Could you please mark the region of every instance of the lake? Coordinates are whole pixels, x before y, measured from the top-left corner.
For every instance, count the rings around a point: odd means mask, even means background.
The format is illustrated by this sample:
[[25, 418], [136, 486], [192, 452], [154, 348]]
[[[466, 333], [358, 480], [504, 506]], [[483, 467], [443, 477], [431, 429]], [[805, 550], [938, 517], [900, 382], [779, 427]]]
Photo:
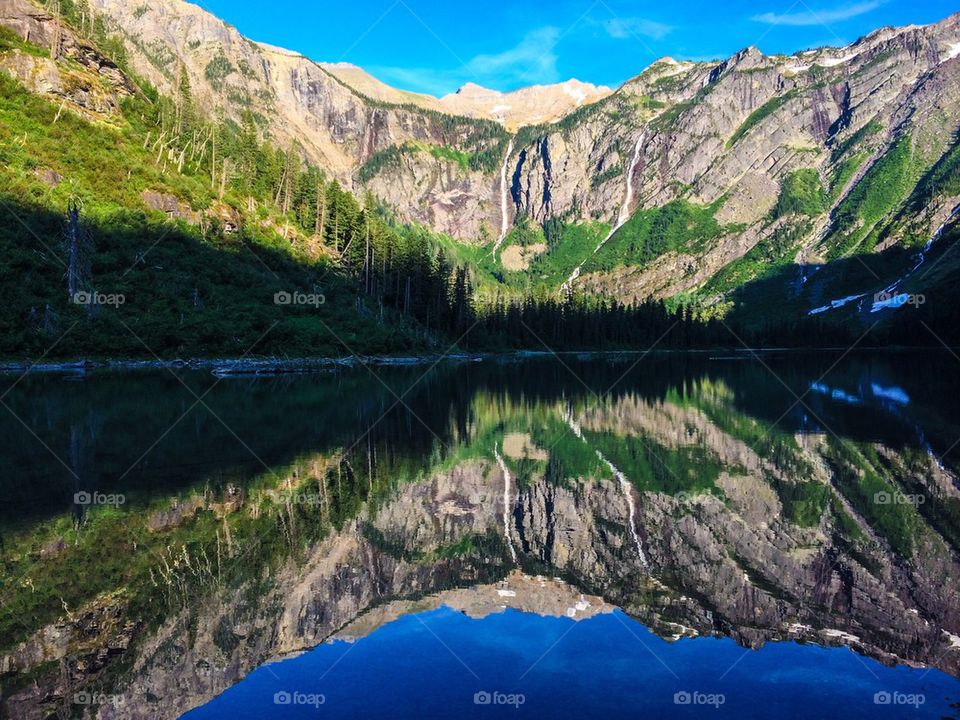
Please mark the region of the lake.
[[466, 718], [505, 717], [960, 717], [960, 360], [948, 353], [722, 353], [494, 358], [399, 367], [354, 367], [307, 375], [217, 377], [208, 371], [159, 369], [1, 377], [0, 452], [4, 467], [0, 513], [0, 664], [4, 713], [11, 717], [191, 718], [333, 717]]

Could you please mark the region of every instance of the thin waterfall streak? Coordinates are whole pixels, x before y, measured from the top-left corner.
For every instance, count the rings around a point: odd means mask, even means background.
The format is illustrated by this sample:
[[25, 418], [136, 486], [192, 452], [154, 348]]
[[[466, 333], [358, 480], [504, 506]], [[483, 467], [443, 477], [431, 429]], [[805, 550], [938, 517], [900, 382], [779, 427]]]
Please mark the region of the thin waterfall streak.
[[510, 510], [512, 509], [513, 503], [511, 496], [511, 475], [503, 459], [495, 446], [494, 452], [498, 464], [504, 477], [503, 510], [503, 517], [504, 533], [510, 552], [513, 562], [517, 563], [517, 556], [510, 531]]
[[[600, 450], [593, 450], [599, 459], [606, 464], [617, 479], [627, 499], [628, 510], [629, 528], [641, 562], [644, 568], [648, 568], [649, 566], [639, 535], [636, 529], [636, 506], [629, 481], [624, 474], [605, 457]], [[583, 435], [582, 430], [578, 423], [573, 419], [572, 410], [568, 408], [563, 418], [576, 437], [589, 446], [589, 444]]]
[[508, 202], [507, 174], [508, 164], [514, 148], [514, 141], [511, 139], [508, 145], [508, 149], [501, 168], [500, 179], [501, 230], [497, 241], [493, 249], [493, 256], [495, 257], [497, 252], [504, 242], [509, 230], [509, 222], [508, 215], [509, 211]]
[[629, 220], [630, 214], [630, 206], [633, 200], [634, 194], [633, 179], [635, 170], [640, 160], [640, 155], [645, 137], [645, 131], [638, 139], [626, 178], [626, 190], [625, 199], [618, 216], [617, 228], [621, 227]]
[[642, 544], [636, 529], [636, 507], [634, 498], [632, 492], [632, 488], [624, 473], [615, 466], [597, 449], [596, 453], [600, 460], [605, 463], [618, 480], [627, 500], [628, 508], [629, 528], [643, 566], [648, 568], [648, 562], [642, 547]]
[[[646, 135], [645, 129], [636, 142], [632, 158], [626, 173], [626, 186], [624, 200], [620, 208], [615, 225], [593, 251], [591, 257], [600, 251], [605, 244], [625, 225], [630, 218], [630, 209], [634, 196], [633, 176], [641, 158], [641, 154]], [[579, 278], [582, 268], [587, 260], [583, 260], [573, 271], [569, 278], [561, 287], [561, 291], [564, 295], [570, 288], [575, 280]]]

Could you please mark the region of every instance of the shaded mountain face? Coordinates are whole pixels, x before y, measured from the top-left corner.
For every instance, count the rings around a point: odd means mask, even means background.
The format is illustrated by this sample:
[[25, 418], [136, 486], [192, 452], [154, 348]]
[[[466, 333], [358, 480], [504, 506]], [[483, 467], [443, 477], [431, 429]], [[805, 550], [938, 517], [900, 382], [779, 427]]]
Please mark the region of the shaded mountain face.
[[[410, 406], [379, 415], [391, 393], [361, 369], [338, 377], [225, 383], [211, 390], [208, 401], [224, 425], [199, 414], [187, 418], [148, 463], [118, 481], [118, 472], [142, 451], [118, 426], [135, 427], [149, 443], [188, 392], [163, 376], [102, 376], [82, 384], [26, 379], [9, 396], [14, 408], [31, 402], [33, 430], [56, 447], [68, 437], [79, 482], [125, 498], [123, 506], [69, 505], [77, 488], [64, 488], [55, 460], [37, 464], [29, 488], [20, 487], [4, 527], [3, 561], [10, 575], [30, 581], [4, 586], [0, 654], [8, 712], [26, 719], [69, 708], [79, 690], [124, 696], [122, 707], [98, 707], [99, 717], [170, 717], [210, 699], [268, 660], [309, 648], [333, 637], [359, 638], [401, 613], [447, 604], [477, 617], [508, 607], [549, 616], [587, 617], [618, 606], [664, 638], [731, 637], [746, 648], [789, 639], [845, 647], [883, 662], [932, 666], [960, 676], [957, 535], [960, 494], [951, 444], [960, 424], [944, 387], [934, 391], [912, 376], [915, 358], [830, 358], [768, 359], [785, 386], [762, 364], [693, 360], [583, 362], [441, 367], [406, 397]], [[12, 458], [27, 432], [10, 418], [3, 453]], [[384, 381], [400, 392], [417, 380], [418, 371], [384, 372]], [[148, 413], [135, 401], [139, 393], [164, 399]], [[247, 439], [258, 459], [231, 439], [229, 427]], [[336, 400], [347, 393], [357, 401], [348, 408]], [[583, 387], [610, 388], [602, 398]], [[214, 380], [188, 376], [191, 385]]]

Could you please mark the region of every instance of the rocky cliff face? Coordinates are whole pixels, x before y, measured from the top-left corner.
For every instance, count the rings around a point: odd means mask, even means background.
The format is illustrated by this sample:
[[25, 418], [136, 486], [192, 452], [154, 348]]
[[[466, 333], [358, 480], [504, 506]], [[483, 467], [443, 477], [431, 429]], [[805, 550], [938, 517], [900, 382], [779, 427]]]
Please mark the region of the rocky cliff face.
[[[100, 117], [117, 112], [120, 99], [135, 93], [135, 87], [111, 60], [49, 13], [36, 7], [27, 0], [1, 0], [0, 5], [0, 26], [7, 28], [27, 43], [42, 48], [46, 54], [41, 55], [17, 49], [0, 57], [0, 67], [34, 92], [52, 97], [89, 117]], [[74, 61], [70, 68], [57, 63], [58, 58]]]
[[772, 231], [769, 215], [789, 174], [799, 170], [814, 169], [830, 197], [795, 249], [809, 262], [829, 257], [848, 228], [830, 227], [838, 207], [900, 140], [906, 137], [912, 149], [910, 176], [900, 191], [885, 199], [881, 217], [862, 220], [874, 225], [894, 216], [920, 176], [950, 149], [957, 126], [957, 102], [960, 89], [960, 18], [954, 16], [935, 26], [879, 31], [847, 48], [814, 51], [791, 57], [765, 56], [752, 47], [719, 64], [677, 65], [663, 61], [620, 89], [611, 101], [597, 107], [617, 108], [585, 118], [566, 129], [545, 133], [532, 145], [520, 149], [514, 197], [517, 212], [539, 219], [577, 207], [579, 216], [615, 217], [615, 200], [623, 195], [624, 177], [618, 176], [597, 184], [607, 167], [629, 168], [623, 153], [640, 134], [644, 141], [632, 175], [637, 188], [631, 209], [659, 207], [678, 198], [704, 206], [721, 203], [715, 218], [731, 230], [695, 252], [670, 251], [649, 265], [624, 261], [623, 272], [586, 274], [580, 281], [585, 287], [629, 298], [672, 295], [698, 286], [728, 263], [741, 257]]
[[493, 177], [477, 173], [463, 174], [458, 163], [434, 159], [427, 150], [434, 147], [452, 147], [480, 153], [499, 142], [502, 129], [491, 121], [455, 118], [408, 101], [404, 106], [371, 98], [346, 83], [353, 77], [336, 66], [322, 66], [294, 52], [252, 42], [231, 27], [195, 5], [179, 0], [155, 0], [137, 5], [117, 0], [94, 0], [93, 8], [125, 41], [136, 71], [165, 93], [173, 94], [178, 78], [185, 74], [197, 106], [236, 120], [252, 116], [264, 134], [286, 149], [295, 145], [316, 164], [359, 192], [358, 170], [385, 151], [407, 145], [421, 148], [403, 168], [403, 196], [394, 191], [390, 177], [369, 184], [372, 190], [395, 204], [405, 217], [466, 238], [477, 238], [482, 222], [492, 227], [498, 221], [492, 211]]
[[[614, 92], [579, 84], [525, 90], [502, 96], [471, 86], [443, 101], [393, 90], [354, 67], [316, 64], [296, 54], [250, 42], [216, 18], [180, 0], [156, 0], [136, 6], [117, 0], [96, 0], [96, 10], [115, 24], [132, 47], [137, 69], [161, 88], [169, 88], [180, 66], [187, 70], [194, 93], [208, 106], [235, 117], [246, 110], [256, 114], [264, 130], [286, 145], [297, 139], [307, 154], [358, 190], [369, 189], [407, 218], [471, 243], [495, 243], [501, 227], [517, 221], [620, 224], [633, 213], [681, 200], [709, 208], [725, 232], [694, 248], [669, 248], [651, 260], [623, 253], [590, 267], [590, 247], [574, 251], [585, 265], [574, 286], [629, 299], [706, 290], [719, 270], [792, 228], [789, 257], [808, 264], [873, 248], [862, 243], [874, 228], [887, 228], [881, 248], [897, 242], [898, 233], [887, 225], [906, 223], [929, 230], [940, 205], [901, 217], [904, 201], [918, 180], [951, 147], [960, 115], [960, 19], [956, 15], [930, 27], [884, 28], [846, 48], [814, 50], [791, 56], [766, 56], [751, 47], [720, 63], [693, 63], [662, 59]], [[871, 181], [870, 172], [905, 139], [911, 145], [906, 181], [883, 200], [879, 218], [866, 213], [837, 227], [836, 215], [851, 194]], [[816, 172], [829, 200], [803, 225], [769, 215], [790, 175], [800, 170]], [[502, 210], [501, 161], [506, 163], [509, 200]], [[485, 120], [455, 119], [456, 114], [499, 119], [505, 128]], [[440, 151], [441, 147], [461, 153], [459, 161]]]

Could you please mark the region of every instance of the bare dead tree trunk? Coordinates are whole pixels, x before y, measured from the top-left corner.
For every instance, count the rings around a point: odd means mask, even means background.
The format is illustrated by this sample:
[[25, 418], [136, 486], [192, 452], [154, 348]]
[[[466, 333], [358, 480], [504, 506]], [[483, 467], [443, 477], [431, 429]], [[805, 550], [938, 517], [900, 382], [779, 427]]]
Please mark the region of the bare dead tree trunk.
[[214, 129], [211, 133], [212, 137], [212, 149], [211, 172], [211, 187], [216, 188], [216, 167], [217, 163], [216, 150], [216, 133]]
[[183, 132], [184, 112], [183, 81], [184, 67], [182, 59], [178, 59], [175, 77], [175, 94], [174, 98], [175, 106], [175, 115], [174, 130], [175, 134], [179, 136]]
[[79, 208], [75, 202], [71, 202], [68, 207], [64, 233], [64, 238], [67, 254], [67, 282], [68, 296], [72, 301], [90, 282], [90, 254], [92, 250], [89, 236], [81, 224]]
[[370, 274], [369, 270], [370, 266], [370, 246], [369, 223], [369, 218], [366, 219], [365, 236], [366, 234], [365, 243], [365, 259], [364, 263], [365, 277], [365, 294], [370, 295]]
[[229, 162], [225, 157], [221, 162], [222, 171], [221, 176], [218, 197], [222, 201], [225, 194]]
[[287, 166], [285, 162], [279, 181], [277, 192], [274, 198], [274, 204], [278, 207], [280, 207], [280, 203], [283, 191], [284, 185], [286, 180]]
[[321, 180], [318, 190], [318, 196], [322, 196], [320, 199], [321, 201], [318, 224], [318, 234], [322, 243], [325, 230], [325, 220], [327, 200], [326, 195], [326, 189]]
[[60, 0], [50, 0], [49, 6], [53, 19], [51, 33], [51, 42], [50, 51], [51, 59], [55, 61], [59, 60], [62, 40], [61, 15]]

